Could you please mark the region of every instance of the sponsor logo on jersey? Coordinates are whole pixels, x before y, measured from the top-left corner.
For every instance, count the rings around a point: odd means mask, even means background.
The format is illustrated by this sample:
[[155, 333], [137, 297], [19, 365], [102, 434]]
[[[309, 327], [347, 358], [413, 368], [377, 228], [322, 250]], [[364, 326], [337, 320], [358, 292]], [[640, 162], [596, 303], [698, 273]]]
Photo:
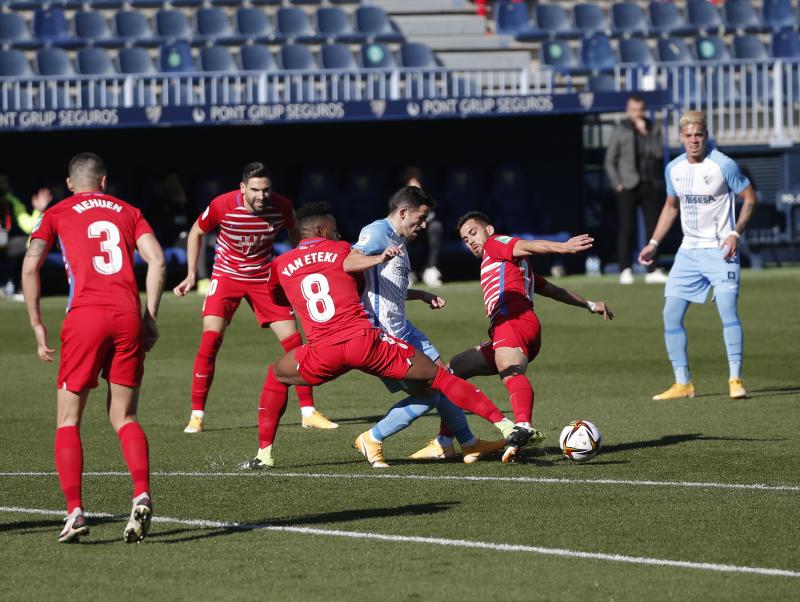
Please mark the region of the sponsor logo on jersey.
[[729, 271], [728, 274], [728, 279], [731, 280], [736, 280], [736, 273], [732, 271]]
[[683, 202], [690, 204], [709, 204], [714, 202], [715, 198], [710, 195], [687, 195], [683, 198]]
[[512, 239], [512, 237], [503, 235], [504, 236], [497, 236], [496, 239], [499, 242], [504, 244], [508, 244]]

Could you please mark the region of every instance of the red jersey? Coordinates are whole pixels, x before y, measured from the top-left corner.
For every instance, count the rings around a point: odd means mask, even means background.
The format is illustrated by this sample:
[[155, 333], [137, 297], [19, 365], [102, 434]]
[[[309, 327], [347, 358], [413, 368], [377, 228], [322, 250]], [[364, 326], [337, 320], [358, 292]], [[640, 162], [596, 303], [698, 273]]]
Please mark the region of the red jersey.
[[46, 211], [32, 233], [31, 239], [43, 239], [49, 250], [57, 239], [60, 244], [70, 286], [68, 309], [86, 306], [98, 306], [127, 311], [140, 312], [139, 294], [133, 267], [136, 242], [141, 235], [154, 232], [139, 210], [118, 198], [99, 192], [85, 192], [68, 197]]
[[278, 193], [271, 193], [269, 203], [261, 213], [252, 214], [247, 210], [240, 191], [236, 190], [216, 197], [198, 219], [198, 225], [205, 234], [218, 227], [217, 247], [212, 276], [224, 276], [239, 280], [255, 282], [266, 282], [269, 274], [269, 264], [274, 258], [273, 246], [274, 240], [281, 229], [293, 229], [295, 225], [293, 207], [290, 201]]
[[483, 257], [481, 265], [481, 282], [486, 312], [492, 323], [501, 316], [519, 315], [532, 308], [533, 304], [534, 290], [541, 288], [548, 283], [544, 278], [534, 273], [528, 257], [513, 257], [514, 247], [519, 238], [499, 235], [493, 235], [487, 239], [483, 247]]
[[288, 300], [301, 320], [304, 332], [309, 343], [335, 343], [347, 340], [367, 330], [374, 329], [363, 307], [357, 285], [357, 279], [343, 270], [343, 262], [350, 252], [350, 244], [345, 241], [335, 241], [319, 238], [301, 240], [296, 248], [280, 256], [273, 262], [269, 283], [270, 291], [278, 303], [281, 299], [281, 294], [285, 295], [284, 303]]

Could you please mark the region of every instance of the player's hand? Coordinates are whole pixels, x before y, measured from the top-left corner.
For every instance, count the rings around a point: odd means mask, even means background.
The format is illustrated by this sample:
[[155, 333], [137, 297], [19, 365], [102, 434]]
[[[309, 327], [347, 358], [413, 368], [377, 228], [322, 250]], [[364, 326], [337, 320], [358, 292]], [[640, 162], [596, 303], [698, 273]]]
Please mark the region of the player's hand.
[[446, 300], [437, 295], [431, 294], [426, 300], [431, 309], [435, 310], [444, 308], [446, 304]]
[[721, 249], [723, 250], [723, 259], [728, 260], [736, 256], [738, 245], [739, 239], [733, 235], [728, 235], [721, 245]]
[[594, 240], [589, 234], [582, 234], [571, 238], [563, 244], [563, 253], [572, 254], [583, 252], [592, 248]]
[[638, 259], [639, 263], [646, 266], [649, 266], [653, 264], [653, 260], [656, 253], [657, 247], [651, 243], [648, 243], [640, 252]]
[[380, 256], [380, 263], [384, 263], [395, 257], [399, 256], [403, 254], [403, 246], [388, 246], [383, 252]]
[[143, 330], [142, 341], [146, 352], [151, 350], [159, 337], [159, 331], [155, 319], [150, 315], [149, 311], [146, 311], [143, 317]]
[[180, 297], [185, 296], [194, 288], [196, 280], [194, 275], [187, 275], [187, 277], [173, 289], [174, 294]]
[[613, 320], [614, 314], [610, 307], [606, 303], [602, 301], [596, 301], [595, 304], [595, 309], [591, 313], [602, 315], [604, 320]]
[[47, 330], [43, 324], [38, 325], [33, 327], [34, 332], [37, 345], [37, 355], [42, 362], [53, 362], [53, 357], [54, 349], [48, 347], [47, 342]]
[[53, 200], [53, 196], [49, 188], [41, 188], [32, 196], [31, 200], [32, 208], [40, 212], [44, 212], [48, 205]]

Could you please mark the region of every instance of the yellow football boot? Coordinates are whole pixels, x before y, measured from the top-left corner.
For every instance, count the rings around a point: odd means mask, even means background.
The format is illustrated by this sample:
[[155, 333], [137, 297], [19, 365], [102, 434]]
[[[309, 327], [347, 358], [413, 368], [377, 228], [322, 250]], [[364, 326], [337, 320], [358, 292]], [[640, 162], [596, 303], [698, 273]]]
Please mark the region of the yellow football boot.
[[427, 445], [410, 456], [411, 459], [420, 460], [438, 460], [447, 459], [455, 457], [455, 449], [453, 445], [443, 446], [439, 443], [437, 438], [433, 438]]
[[187, 433], [199, 433], [203, 432], [204, 428], [204, 418], [193, 414], [190, 418], [189, 424], [185, 427], [184, 432]]
[[693, 398], [695, 395], [695, 390], [693, 385], [691, 382], [686, 384], [681, 384], [675, 383], [667, 390], [660, 394], [653, 396], [652, 400], [669, 400], [683, 398]]
[[470, 464], [477, 462], [482, 457], [492, 453], [496, 453], [502, 451], [506, 444], [506, 439], [501, 439], [493, 441], [487, 441], [479, 438], [471, 445], [462, 445], [462, 453], [463, 463]]
[[310, 416], [302, 417], [302, 427], [308, 429], [313, 428], [326, 430], [339, 428], [339, 424], [331, 421], [321, 413], [315, 410]]
[[746, 397], [747, 393], [742, 380], [739, 378], [733, 378], [729, 380], [729, 397], [732, 399], [742, 399]]
[[354, 443], [354, 447], [366, 458], [373, 468], [388, 468], [389, 464], [385, 460], [383, 453], [383, 449], [382, 442], [375, 442], [368, 430], [357, 437]]

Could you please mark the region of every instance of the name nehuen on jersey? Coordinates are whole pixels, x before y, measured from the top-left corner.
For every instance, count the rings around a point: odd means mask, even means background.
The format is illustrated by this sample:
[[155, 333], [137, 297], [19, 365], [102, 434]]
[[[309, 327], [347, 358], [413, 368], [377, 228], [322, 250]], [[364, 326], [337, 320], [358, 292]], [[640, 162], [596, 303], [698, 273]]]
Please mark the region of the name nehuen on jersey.
[[335, 263], [339, 253], [327, 252], [316, 252], [314, 253], [310, 253], [296, 259], [284, 268], [281, 273], [286, 276], [290, 276], [301, 267], [315, 263], [323, 262], [330, 263]]
[[72, 206], [73, 210], [80, 214], [87, 210], [95, 208], [101, 208], [110, 209], [118, 213], [122, 213], [122, 206], [112, 201], [105, 199], [97, 199], [93, 198], [93, 199], [84, 200]]

